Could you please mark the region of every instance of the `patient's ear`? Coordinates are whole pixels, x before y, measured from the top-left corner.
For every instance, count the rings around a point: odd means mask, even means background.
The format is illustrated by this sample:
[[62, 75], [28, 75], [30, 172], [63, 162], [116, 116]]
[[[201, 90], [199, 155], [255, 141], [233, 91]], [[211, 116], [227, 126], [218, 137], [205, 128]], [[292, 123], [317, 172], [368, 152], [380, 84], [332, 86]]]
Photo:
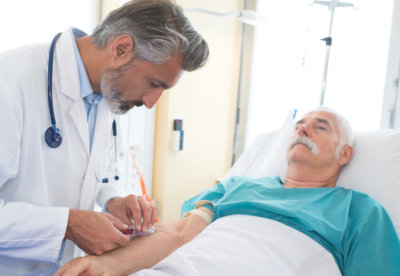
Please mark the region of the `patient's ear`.
[[353, 155], [353, 147], [347, 144], [343, 146], [341, 152], [340, 151], [339, 162], [341, 166], [342, 166], [348, 163], [351, 159]]

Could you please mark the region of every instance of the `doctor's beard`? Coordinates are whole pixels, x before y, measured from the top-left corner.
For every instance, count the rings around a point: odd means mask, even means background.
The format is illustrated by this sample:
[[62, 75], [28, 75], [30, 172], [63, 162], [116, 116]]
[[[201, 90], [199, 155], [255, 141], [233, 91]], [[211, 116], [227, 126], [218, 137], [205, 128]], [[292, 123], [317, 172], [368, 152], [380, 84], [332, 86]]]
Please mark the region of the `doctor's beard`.
[[318, 155], [319, 151], [319, 149], [317, 145], [311, 141], [312, 140], [304, 136], [300, 136], [290, 141], [288, 146], [287, 151], [288, 153], [295, 145], [300, 144], [302, 144], [306, 146], [312, 153], [314, 155]]
[[102, 76], [100, 84], [102, 95], [105, 100], [108, 107], [113, 114], [120, 115], [124, 114], [128, 111], [135, 106], [142, 106], [143, 102], [139, 100], [128, 100], [122, 96], [121, 79], [125, 72], [133, 64], [129, 63], [119, 67], [115, 69], [109, 69], [104, 72]]

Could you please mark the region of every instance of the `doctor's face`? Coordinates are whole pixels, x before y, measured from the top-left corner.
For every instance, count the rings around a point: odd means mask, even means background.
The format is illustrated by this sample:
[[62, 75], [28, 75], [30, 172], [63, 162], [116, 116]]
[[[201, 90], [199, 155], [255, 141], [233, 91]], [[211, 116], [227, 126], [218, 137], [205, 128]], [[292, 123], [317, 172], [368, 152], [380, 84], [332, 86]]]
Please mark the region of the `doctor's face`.
[[144, 105], [148, 108], [152, 108], [160, 97], [163, 91], [170, 88], [176, 84], [183, 73], [181, 62], [181, 57], [173, 56], [162, 65], [157, 65], [147, 61], [139, 59], [135, 59], [128, 63], [114, 69], [109, 69], [105, 71], [101, 79], [101, 92], [106, 102], [112, 113], [117, 114], [124, 114], [135, 106], [140, 106]]
[[335, 165], [339, 165], [337, 157], [335, 156], [336, 150], [340, 143], [340, 136], [336, 116], [330, 112], [318, 110], [320, 111], [313, 111], [308, 113], [300, 120], [296, 124], [294, 133], [289, 143], [288, 152], [287, 154], [288, 164], [293, 163], [300, 163], [312, 165], [314, 167], [319, 167]]

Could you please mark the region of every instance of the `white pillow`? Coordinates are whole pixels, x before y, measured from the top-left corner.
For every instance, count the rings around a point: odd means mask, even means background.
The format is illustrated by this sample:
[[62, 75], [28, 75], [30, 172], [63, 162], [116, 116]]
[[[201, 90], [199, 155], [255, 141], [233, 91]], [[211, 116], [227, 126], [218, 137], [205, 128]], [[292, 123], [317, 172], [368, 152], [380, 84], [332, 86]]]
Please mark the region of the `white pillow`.
[[292, 134], [293, 134], [294, 122], [293, 116], [289, 114], [281, 129], [259, 135], [252, 144], [240, 157], [235, 163], [224, 178], [224, 180], [234, 176], [250, 176], [258, 178], [269, 176], [279, 175], [281, 179], [285, 179], [286, 167], [287, 167], [286, 158], [287, 145]]
[[[400, 130], [376, 130], [378, 131], [360, 132], [355, 132], [354, 155], [350, 163], [343, 168], [336, 185], [349, 189], [354, 189], [367, 194], [379, 201], [386, 209], [390, 215], [396, 227], [397, 231], [400, 236]], [[262, 177], [279, 175], [284, 181], [286, 169], [286, 150], [289, 139], [293, 132], [294, 121], [288, 118], [281, 129], [272, 132], [259, 135], [249, 149], [245, 151], [224, 178], [225, 179], [234, 176], [245, 176]]]
[[354, 155], [350, 163], [343, 168], [336, 185], [349, 189], [357, 190], [366, 193], [380, 202], [386, 209], [389, 213], [400, 236], [400, 130], [377, 130], [379, 131], [359, 132], [355, 132]]

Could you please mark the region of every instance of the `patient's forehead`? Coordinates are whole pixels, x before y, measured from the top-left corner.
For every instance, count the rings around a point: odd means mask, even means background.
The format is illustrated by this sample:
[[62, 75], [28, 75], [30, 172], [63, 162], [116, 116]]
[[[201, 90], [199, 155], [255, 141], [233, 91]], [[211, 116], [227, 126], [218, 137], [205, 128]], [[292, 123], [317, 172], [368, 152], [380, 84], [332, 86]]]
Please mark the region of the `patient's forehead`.
[[313, 110], [303, 115], [303, 116], [300, 120], [296, 122], [296, 125], [304, 123], [319, 122], [328, 124], [336, 131], [338, 131], [338, 125], [337, 118], [335, 114], [331, 112], [323, 110]]

